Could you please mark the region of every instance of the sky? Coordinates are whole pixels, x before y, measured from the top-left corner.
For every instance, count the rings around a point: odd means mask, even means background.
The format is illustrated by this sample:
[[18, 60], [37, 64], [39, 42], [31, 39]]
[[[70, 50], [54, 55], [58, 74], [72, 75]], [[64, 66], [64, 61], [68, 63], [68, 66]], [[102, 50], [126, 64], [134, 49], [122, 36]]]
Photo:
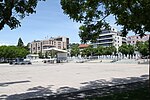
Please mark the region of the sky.
[[[22, 20], [20, 20], [21, 22], [21, 27], [11, 30], [9, 27], [5, 26], [3, 30], [0, 30], [0, 45], [17, 45], [18, 40], [20, 37], [23, 41], [25, 45], [30, 42], [34, 41], [35, 40], [39, 40], [46, 39], [52, 37], [64, 36], [70, 38], [70, 43], [80, 43], [80, 38], [78, 34], [79, 30], [80, 23], [72, 22], [74, 21], [70, 20], [68, 16], [64, 14], [62, 8], [61, 10], [60, 0], [48, 0], [44, 2], [43, 1], [39, 2], [37, 7], [36, 9], [36, 13], [26, 17]], [[114, 25], [115, 19], [111, 17], [110, 17], [107, 19], [111, 26], [119, 30], [121, 28], [118, 26]]]

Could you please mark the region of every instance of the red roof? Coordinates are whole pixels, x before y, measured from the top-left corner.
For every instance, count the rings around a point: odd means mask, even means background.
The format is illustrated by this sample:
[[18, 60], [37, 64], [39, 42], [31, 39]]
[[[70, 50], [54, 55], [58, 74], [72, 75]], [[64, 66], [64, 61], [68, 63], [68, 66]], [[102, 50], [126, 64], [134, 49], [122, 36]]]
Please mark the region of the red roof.
[[80, 43], [79, 48], [86, 48], [90, 45], [86, 44], [81, 44]]

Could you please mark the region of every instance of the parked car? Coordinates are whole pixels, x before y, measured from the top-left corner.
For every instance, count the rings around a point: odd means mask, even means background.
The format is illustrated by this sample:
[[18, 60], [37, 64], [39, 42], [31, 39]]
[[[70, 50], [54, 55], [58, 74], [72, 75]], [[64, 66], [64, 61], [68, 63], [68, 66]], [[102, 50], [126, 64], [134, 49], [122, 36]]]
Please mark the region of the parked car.
[[24, 59], [20, 58], [22, 59], [18, 58], [9, 62], [10, 65], [28, 65], [33, 64], [29, 61], [24, 61]]

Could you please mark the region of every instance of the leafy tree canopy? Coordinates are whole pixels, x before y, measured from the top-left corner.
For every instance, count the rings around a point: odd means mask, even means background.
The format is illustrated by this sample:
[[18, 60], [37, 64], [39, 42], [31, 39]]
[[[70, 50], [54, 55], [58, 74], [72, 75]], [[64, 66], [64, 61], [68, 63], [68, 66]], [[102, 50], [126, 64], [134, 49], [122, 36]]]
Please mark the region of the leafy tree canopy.
[[40, 58], [44, 58], [44, 54], [43, 56], [42, 52], [40, 52], [38, 53], [39, 57]]
[[133, 55], [134, 53], [134, 49], [135, 51], [134, 46], [125, 44], [121, 45], [119, 48], [119, 52], [121, 52], [123, 54], [128, 55], [126, 54]]
[[147, 41], [145, 42], [138, 42], [136, 43], [137, 51], [138, 51], [143, 55], [141, 56], [146, 56], [150, 55], [149, 46], [149, 42]]
[[90, 47], [85, 48], [81, 51], [82, 53], [81, 52], [82, 56], [86, 56], [84, 55], [89, 56], [93, 56], [106, 55], [110, 55], [115, 54], [117, 50], [116, 49], [114, 46], [107, 47], [99, 46], [96, 48], [92, 48], [92, 46], [88, 46]]
[[25, 16], [29, 16], [29, 15], [34, 13], [36, 12], [35, 9], [37, 5], [38, 1], [46, 1], [44, 0], [0, 0], [0, 29], [1, 31], [4, 27], [4, 25], [8, 25], [11, 29], [14, 29], [20, 26], [21, 26], [19, 19], [23, 19]]
[[74, 43], [70, 45], [71, 50], [70, 54], [71, 52], [71, 56], [78, 56], [78, 55], [80, 52], [79, 48], [79, 44], [76, 44]]
[[0, 58], [7, 58], [11, 59], [16, 58], [22, 58], [26, 57], [27, 54], [29, 54], [29, 50], [28, 52], [25, 48], [22, 48], [14, 46], [0, 46]]
[[84, 42], [90, 41], [93, 42], [98, 35], [99, 34], [101, 33], [101, 29], [108, 29], [109, 27], [108, 23], [105, 21], [106, 17], [112, 14], [115, 18], [116, 20], [116, 24], [122, 26], [122, 35], [125, 36], [128, 34], [128, 31], [133, 31], [141, 36], [143, 36], [145, 32], [150, 32], [150, 16], [149, 18], [150, 12], [150, 0], [61, 0], [62, 9], [63, 9], [65, 14], [69, 15], [69, 17], [75, 21], [80, 22], [83, 24], [80, 28], [79, 36], [81, 37], [83, 43]]

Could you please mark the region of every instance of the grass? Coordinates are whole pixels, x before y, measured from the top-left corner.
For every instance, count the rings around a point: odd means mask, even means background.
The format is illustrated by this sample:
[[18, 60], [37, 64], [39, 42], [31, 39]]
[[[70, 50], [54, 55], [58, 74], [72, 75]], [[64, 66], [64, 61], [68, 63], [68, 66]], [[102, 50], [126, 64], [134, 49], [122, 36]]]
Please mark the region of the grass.
[[135, 90], [125, 91], [127, 92], [117, 93], [111, 94], [107, 96], [98, 97], [90, 99], [85, 99], [88, 100], [150, 100], [150, 88], [148, 87], [143, 87], [145, 88], [140, 88]]

